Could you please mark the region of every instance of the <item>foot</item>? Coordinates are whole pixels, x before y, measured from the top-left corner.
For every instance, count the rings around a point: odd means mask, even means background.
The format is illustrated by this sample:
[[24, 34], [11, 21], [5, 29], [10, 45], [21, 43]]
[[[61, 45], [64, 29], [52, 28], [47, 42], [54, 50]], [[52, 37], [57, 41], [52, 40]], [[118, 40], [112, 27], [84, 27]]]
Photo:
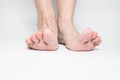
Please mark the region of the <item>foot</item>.
[[51, 50], [56, 50], [58, 46], [58, 42], [57, 35], [58, 37], [57, 33], [58, 35], [57, 31], [56, 22], [54, 25], [51, 21], [47, 20], [46, 20], [45, 24], [43, 21], [42, 25], [40, 23], [40, 26], [42, 26], [38, 32], [34, 34], [28, 38], [26, 39], [26, 43], [30, 49], [39, 50], [48, 50], [53, 51]]
[[[86, 51], [93, 50], [95, 47], [100, 45], [102, 41], [100, 37], [99, 37], [97, 32], [92, 31], [92, 29], [90, 28], [88, 28], [80, 34], [79, 32], [78, 34], [78, 32], [73, 25], [69, 25], [64, 24], [63, 26], [63, 24], [61, 25], [60, 23], [59, 28], [59, 43], [66, 45], [67, 48], [74, 51]], [[69, 26], [69, 28], [67, 27]]]

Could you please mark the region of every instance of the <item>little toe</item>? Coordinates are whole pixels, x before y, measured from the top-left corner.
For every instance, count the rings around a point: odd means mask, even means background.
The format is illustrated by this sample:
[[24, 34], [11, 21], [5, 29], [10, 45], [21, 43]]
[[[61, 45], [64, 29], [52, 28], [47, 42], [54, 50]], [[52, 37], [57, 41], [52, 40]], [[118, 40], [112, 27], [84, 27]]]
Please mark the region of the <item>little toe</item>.
[[97, 46], [97, 44], [100, 40], [100, 37], [99, 36], [91, 42], [94, 44], [92, 45]]
[[98, 41], [96, 45], [99, 46], [102, 42], [102, 40], [101, 37], [99, 41]]
[[30, 38], [26, 38], [25, 42], [26, 42], [27, 45], [31, 45], [32, 43], [31, 39]]

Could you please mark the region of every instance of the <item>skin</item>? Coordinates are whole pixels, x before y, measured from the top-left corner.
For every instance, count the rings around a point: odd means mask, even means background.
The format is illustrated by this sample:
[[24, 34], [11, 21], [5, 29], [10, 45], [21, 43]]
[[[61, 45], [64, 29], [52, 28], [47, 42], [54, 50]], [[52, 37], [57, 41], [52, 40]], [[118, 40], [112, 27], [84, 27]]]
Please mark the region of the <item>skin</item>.
[[37, 50], [56, 50], [58, 46], [58, 41], [57, 36], [58, 38], [58, 33], [57, 26], [54, 13], [52, 2], [52, 0], [35, 0], [35, 2], [38, 14], [38, 30], [39, 28], [38, 32], [33, 34], [33, 35], [26, 39], [26, 44], [27, 44], [29, 48]]
[[55, 17], [52, 2], [52, 0], [35, 0], [35, 2], [38, 14], [38, 28], [39, 28], [38, 32], [34, 34], [28, 38], [26, 40], [26, 44], [27, 44], [29, 48], [37, 50], [56, 50], [58, 47], [58, 43], [64, 44], [68, 49], [75, 51], [86, 51], [93, 50], [96, 46], [100, 45], [102, 41], [97, 32], [94, 31], [90, 28], [85, 29], [82, 33], [79, 33], [75, 27], [73, 22], [73, 18], [75, 6], [76, 4], [76, 0], [57, 0], [58, 16], [57, 24]]

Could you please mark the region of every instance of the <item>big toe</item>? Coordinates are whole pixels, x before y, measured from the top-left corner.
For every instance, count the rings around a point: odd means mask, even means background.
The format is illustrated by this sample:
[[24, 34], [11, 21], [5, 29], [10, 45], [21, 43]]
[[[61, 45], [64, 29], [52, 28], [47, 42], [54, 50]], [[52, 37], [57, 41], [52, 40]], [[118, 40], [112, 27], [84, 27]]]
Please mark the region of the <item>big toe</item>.
[[45, 30], [44, 31], [43, 39], [46, 44], [47, 45], [51, 48], [49, 49], [57, 49], [58, 43], [57, 39], [56, 34], [54, 34], [51, 30], [47, 29]]
[[92, 38], [94, 31], [93, 33], [92, 29], [88, 28], [84, 31], [83, 31], [80, 37], [80, 39], [81, 43], [85, 44], [85, 43], [89, 42]]

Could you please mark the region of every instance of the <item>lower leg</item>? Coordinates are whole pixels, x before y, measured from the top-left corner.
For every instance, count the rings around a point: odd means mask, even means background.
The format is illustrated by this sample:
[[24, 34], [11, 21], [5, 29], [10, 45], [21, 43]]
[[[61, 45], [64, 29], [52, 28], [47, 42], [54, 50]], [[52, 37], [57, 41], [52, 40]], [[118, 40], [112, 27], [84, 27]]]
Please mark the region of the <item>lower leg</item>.
[[[57, 27], [55, 27], [56, 26], [56, 22], [53, 8], [52, 1], [53, 0], [35, 0], [36, 7], [38, 16], [38, 26], [39, 30], [43, 29], [47, 27], [54, 27], [54, 29], [56, 29], [57, 32]], [[49, 25], [53, 25], [53, 26], [49, 26]]]
[[[64, 35], [66, 39], [70, 39], [66, 37], [70, 37], [71, 36], [67, 34], [71, 34], [72, 31], [72, 34], [76, 34], [77, 37], [78, 33], [73, 23], [73, 18], [74, 12], [76, 1], [77, 0], [68, 0], [70, 1], [66, 0], [57, 0], [58, 12], [58, 23], [59, 33], [59, 37], [60, 37], [64, 37], [62, 36]], [[59, 43], [60, 41], [62, 43], [66, 41], [61, 40], [60, 39], [62, 38], [59, 38]], [[65, 40], [67, 41], [69, 40]]]
[[86, 29], [83, 33], [80, 34], [76, 29], [73, 23], [73, 19], [74, 11], [76, 3], [76, 0], [57, 0], [58, 8], [58, 20], [59, 36], [59, 42], [65, 44], [67, 48], [71, 49], [72, 50], [90, 50], [94, 49], [96, 45], [93, 44], [97, 44], [99, 45], [101, 41], [100, 38], [101, 37], [98, 37], [96, 32], [93, 32], [90, 28]]
[[76, 0], [68, 0], [70, 1], [66, 0], [57, 0], [58, 12], [58, 17], [59, 21], [67, 21], [68, 24], [68, 22], [71, 23], [73, 22], [73, 18], [75, 6], [76, 4]]
[[58, 8], [58, 25], [65, 23], [66, 24], [72, 25], [73, 21], [74, 10], [75, 8], [76, 0], [68, 0], [70, 1], [66, 0], [57, 0]]
[[58, 44], [57, 37], [58, 34], [56, 22], [53, 8], [52, 4], [52, 0], [35, 0], [36, 8], [37, 8], [38, 20], [38, 25], [39, 31], [28, 38], [27, 37], [26, 42], [29, 48], [40, 50], [52, 50], [56, 49]]

